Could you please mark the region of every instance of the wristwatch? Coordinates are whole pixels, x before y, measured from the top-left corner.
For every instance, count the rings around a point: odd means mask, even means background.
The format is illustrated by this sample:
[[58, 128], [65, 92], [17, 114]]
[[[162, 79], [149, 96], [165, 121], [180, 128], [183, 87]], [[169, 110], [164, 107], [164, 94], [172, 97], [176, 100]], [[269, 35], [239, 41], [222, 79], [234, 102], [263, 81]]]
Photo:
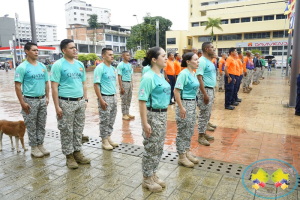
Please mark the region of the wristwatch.
[[88, 99], [86, 99], [85, 100], [88, 104]]

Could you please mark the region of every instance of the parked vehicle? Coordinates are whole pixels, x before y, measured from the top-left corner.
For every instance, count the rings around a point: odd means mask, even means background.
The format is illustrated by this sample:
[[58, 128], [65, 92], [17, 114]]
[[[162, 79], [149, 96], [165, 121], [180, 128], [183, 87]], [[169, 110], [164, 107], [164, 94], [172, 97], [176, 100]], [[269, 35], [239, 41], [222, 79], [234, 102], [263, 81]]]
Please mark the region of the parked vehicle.
[[277, 62], [276, 60], [276, 66], [277, 68], [281, 68], [283, 64], [283, 68], [287, 67], [286, 66], [286, 62], [285, 59], [282, 63], [282, 60], [278, 60]]

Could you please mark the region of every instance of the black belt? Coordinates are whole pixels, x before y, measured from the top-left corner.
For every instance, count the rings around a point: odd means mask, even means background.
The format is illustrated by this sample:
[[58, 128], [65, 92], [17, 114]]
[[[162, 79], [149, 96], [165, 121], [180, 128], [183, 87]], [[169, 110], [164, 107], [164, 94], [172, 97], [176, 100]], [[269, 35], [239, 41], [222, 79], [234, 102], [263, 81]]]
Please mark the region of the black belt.
[[121, 81], [124, 82], [132, 82], [130, 81]]
[[69, 98], [63, 97], [59, 97], [59, 99], [70, 101], [79, 101], [83, 99], [83, 97], [75, 98]]
[[101, 93], [102, 96], [114, 96], [114, 94], [112, 95], [106, 95]]
[[165, 109], [155, 109], [148, 107], [147, 106], [147, 110], [148, 110], [152, 112], [167, 112], [167, 108]]
[[215, 88], [209, 87], [204, 87], [209, 89], [213, 89]]
[[25, 98], [34, 99], [42, 99], [46, 96], [45, 95], [38, 97], [34, 97], [26, 96], [24, 95]]
[[181, 100], [188, 101], [196, 101], [196, 99], [182, 99], [181, 97]]

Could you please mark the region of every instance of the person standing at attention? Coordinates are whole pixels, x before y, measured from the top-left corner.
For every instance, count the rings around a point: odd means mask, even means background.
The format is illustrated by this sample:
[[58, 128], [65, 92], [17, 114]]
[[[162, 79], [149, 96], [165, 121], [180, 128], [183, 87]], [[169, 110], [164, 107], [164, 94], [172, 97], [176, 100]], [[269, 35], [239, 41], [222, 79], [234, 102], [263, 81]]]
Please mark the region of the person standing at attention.
[[113, 50], [109, 48], [103, 48], [102, 50], [103, 62], [97, 66], [94, 72], [94, 88], [97, 98], [98, 96], [98, 101], [99, 117], [100, 121], [99, 126], [100, 132], [100, 136], [102, 139], [102, 148], [106, 150], [111, 150], [119, 145], [116, 143], [111, 139], [111, 135], [113, 131], [113, 127], [117, 113], [117, 109], [116, 86], [116, 79], [115, 68], [111, 65], [113, 61]]
[[179, 156], [178, 164], [182, 165], [186, 167], [192, 167], [200, 161], [191, 155], [190, 150], [191, 139], [193, 135], [196, 122], [197, 112], [197, 103], [196, 98], [197, 92], [199, 88], [199, 82], [193, 70], [198, 68], [199, 63], [198, 56], [192, 52], [184, 54], [182, 62], [182, 67], [186, 67], [179, 75], [176, 82], [175, 87], [174, 94], [176, 99], [177, 104], [175, 108], [176, 116], [175, 118], [177, 123], [177, 130], [176, 145]]
[[173, 53], [169, 52], [168, 55], [167, 66], [162, 70], [164, 70], [164, 74], [166, 81], [170, 84], [171, 88], [171, 98], [169, 104], [170, 105], [174, 104], [175, 103], [171, 100], [174, 98], [174, 92], [173, 92], [175, 84], [175, 73], [174, 64], [173, 59], [174, 61], [174, 57]]
[[123, 61], [118, 64], [117, 68], [119, 85], [120, 89], [121, 105], [122, 112], [123, 116], [122, 119], [124, 120], [128, 120], [133, 119], [136, 117], [134, 116], [129, 114], [129, 112], [132, 96], [133, 83], [132, 78], [133, 70], [131, 64], [129, 63], [130, 57], [130, 55], [128, 51], [123, 51], [125, 52], [122, 52]]
[[85, 123], [85, 111], [88, 101], [86, 83], [86, 76], [84, 66], [81, 62], [75, 59], [76, 54], [76, 47], [74, 41], [69, 39], [61, 40], [60, 47], [64, 55], [64, 57], [55, 62], [51, 70], [51, 81], [52, 95], [56, 111], [58, 124], [58, 128], [60, 131], [62, 150], [63, 154], [66, 155], [66, 165], [72, 169], [78, 168], [78, 164], [90, 164], [90, 159], [84, 157], [81, 152], [82, 140], [82, 134]]
[[[47, 108], [49, 101], [49, 79], [47, 69], [43, 64], [37, 61], [38, 57], [38, 48], [36, 43], [27, 42], [24, 47], [27, 59], [18, 66], [15, 73], [15, 91], [20, 103], [22, 108], [21, 113], [24, 119], [24, 122], [27, 130], [29, 141], [29, 146], [31, 146], [31, 154], [33, 157], [40, 158], [50, 154], [50, 152], [45, 149], [43, 145], [44, 142], [46, 121], [47, 115]], [[24, 138], [20, 138], [22, 145], [24, 144]]]
[[226, 60], [225, 62], [226, 54], [224, 53], [222, 53], [222, 56], [219, 62], [219, 70], [220, 74], [219, 81], [218, 89], [219, 87], [219, 92], [224, 92], [225, 90], [223, 88], [225, 84], [224, 81], [224, 71]]
[[174, 66], [176, 78], [176, 81], [179, 74], [181, 71], [181, 65], [180, 61], [181, 57], [178, 53], [175, 53], [174, 57], [174, 59], [175, 57]]
[[143, 179], [142, 186], [149, 189], [152, 192], [161, 192], [163, 187], [165, 187], [166, 183], [158, 178], [157, 173], [160, 160], [163, 152], [163, 148], [166, 135], [167, 117], [167, 110], [170, 99], [171, 87], [160, 72], [167, 64], [167, 59], [165, 51], [159, 47], [154, 47], [148, 50], [144, 64], [151, 65], [151, 69], [142, 78], [139, 89], [139, 107], [143, 131], [142, 135], [144, 139], [143, 143], [144, 149], [142, 160], [142, 165]]
[[199, 81], [200, 85], [199, 89], [197, 93], [198, 101], [199, 112], [198, 121], [198, 134], [199, 132], [198, 142], [203, 145], [208, 146], [211, 144], [208, 141], [214, 140], [214, 137], [206, 134], [206, 131], [211, 115], [212, 106], [214, 101], [214, 95], [215, 91], [214, 89], [216, 85], [216, 73], [215, 66], [212, 62], [213, 57], [215, 53], [214, 45], [210, 42], [204, 42], [202, 45], [203, 56], [199, 60], [199, 65], [196, 73], [198, 81]]

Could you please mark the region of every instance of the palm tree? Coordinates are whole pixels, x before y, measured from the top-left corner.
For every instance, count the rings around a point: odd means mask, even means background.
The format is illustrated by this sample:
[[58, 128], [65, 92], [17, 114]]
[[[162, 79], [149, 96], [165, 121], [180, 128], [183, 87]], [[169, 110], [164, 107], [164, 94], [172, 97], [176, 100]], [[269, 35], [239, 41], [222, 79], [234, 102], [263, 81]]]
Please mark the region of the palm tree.
[[211, 34], [210, 32], [211, 38], [211, 42], [213, 42], [214, 32], [213, 33], [213, 28], [216, 28], [222, 31], [223, 31], [223, 30], [220, 25], [222, 24], [221, 22], [221, 18], [212, 18], [208, 17], [208, 23], [207, 21], [205, 25], [206, 25], [205, 31], [206, 30], [210, 28], [211, 28]]
[[97, 39], [96, 34], [96, 29], [100, 27], [100, 25], [102, 24], [98, 23], [98, 18], [97, 14], [92, 14], [88, 20], [88, 25], [89, 23], [90, 28], [94, 29], [94, 35], [93, 44], [94, 46]]

